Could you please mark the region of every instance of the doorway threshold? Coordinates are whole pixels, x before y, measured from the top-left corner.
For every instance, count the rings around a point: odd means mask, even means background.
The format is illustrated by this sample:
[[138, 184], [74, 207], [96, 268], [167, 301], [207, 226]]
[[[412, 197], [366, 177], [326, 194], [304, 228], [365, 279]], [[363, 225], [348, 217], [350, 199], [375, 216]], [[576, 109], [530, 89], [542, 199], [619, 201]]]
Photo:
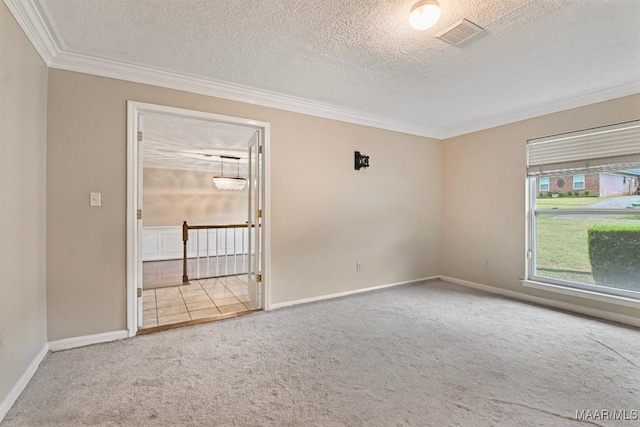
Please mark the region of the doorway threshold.
[[261, 309], [252, 309], [244, 311], [226, 314], [215, 317], [211, 317], [200, 319], [186, 321], [143, 329], [139, 329], [137, 336], [145, 335], [158, 332], [185, 327], [207, 323], [239, 317], [262, 311]]

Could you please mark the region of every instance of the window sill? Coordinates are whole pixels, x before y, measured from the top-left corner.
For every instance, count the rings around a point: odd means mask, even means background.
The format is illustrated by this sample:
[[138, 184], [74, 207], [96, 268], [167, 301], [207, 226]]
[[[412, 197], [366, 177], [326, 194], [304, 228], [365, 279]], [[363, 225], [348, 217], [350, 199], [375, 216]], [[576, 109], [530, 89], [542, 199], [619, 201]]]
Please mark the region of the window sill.
[[632, 298], [608, 294], [587, 290], [580, 289], [543, 282], [528, 280], [521, 280], [523, 286], [567, 295], [607, 303], [640, 309], [640, 300]]

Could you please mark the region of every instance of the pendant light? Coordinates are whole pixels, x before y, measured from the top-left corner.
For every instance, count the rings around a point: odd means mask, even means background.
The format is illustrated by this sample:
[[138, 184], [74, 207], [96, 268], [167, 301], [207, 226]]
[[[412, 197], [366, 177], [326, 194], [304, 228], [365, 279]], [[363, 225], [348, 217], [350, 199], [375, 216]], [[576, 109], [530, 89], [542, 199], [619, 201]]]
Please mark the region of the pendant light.
[[[241, 190], [245, 187], [247, 179], [239, 176], [239, 157], [225, 156], [221, 156], [221, 176], [214, 176], [213, 182], [217, 189], [222, 190], [232, 190], [236, 191]], [[237, 177], [232, 177], [224, 176], [224, 159], [231, 159], [237, 161]]]

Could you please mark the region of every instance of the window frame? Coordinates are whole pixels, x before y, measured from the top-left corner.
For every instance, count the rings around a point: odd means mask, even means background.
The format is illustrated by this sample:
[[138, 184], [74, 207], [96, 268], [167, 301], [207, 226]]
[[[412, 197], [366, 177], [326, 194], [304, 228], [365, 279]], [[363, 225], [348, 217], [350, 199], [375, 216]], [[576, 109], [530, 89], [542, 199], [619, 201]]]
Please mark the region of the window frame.
[[629, 302], [635, 307], [640, 304], [640, 292], [635, 292], [603, 286], [564, 280], [536, 275], [537, 257], [537, 215], [542, 214], [556, 214], [561, 213], [571, 215], [592, 215], [596, 214], [637, 215], [638, 211], [632, 212], [628, 209], [554, 209], [536, 209], [537, 198], [538, 178], [529, 176], [528, 183], [527, 230], [527, 257], [525, 277], [523, 282], [526, 286], [528, 281], [533, 284], [544, 286], [550, 290], [555, 292], [559, 288], [566, 292], [558, 291], [562, 293], [570, 292], [594, 294], [604, 298], [608, 297]]
[[[585, 190], [586, 188], [586, 175], [584, 174], [575, 174], [577, 175], [573, 175], [573, 190]], [[577, 182], [581, 182], [582, 186], [582, 188], [577, 188], [576, 185], [576, 177], [578, 177], [581, 176], [582, 178], [582, 180]]]

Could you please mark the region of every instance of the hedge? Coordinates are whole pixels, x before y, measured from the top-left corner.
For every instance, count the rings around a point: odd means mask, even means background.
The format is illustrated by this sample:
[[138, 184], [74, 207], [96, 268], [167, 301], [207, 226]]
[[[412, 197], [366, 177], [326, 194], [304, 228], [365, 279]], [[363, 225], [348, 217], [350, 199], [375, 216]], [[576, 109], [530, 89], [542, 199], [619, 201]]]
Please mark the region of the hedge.
[[598, 284], [628, 287], [640, 289], [640, 226], [625, 226], [597, 225], [588, 228], [588, 241], [589, 255], [593, 277]]

